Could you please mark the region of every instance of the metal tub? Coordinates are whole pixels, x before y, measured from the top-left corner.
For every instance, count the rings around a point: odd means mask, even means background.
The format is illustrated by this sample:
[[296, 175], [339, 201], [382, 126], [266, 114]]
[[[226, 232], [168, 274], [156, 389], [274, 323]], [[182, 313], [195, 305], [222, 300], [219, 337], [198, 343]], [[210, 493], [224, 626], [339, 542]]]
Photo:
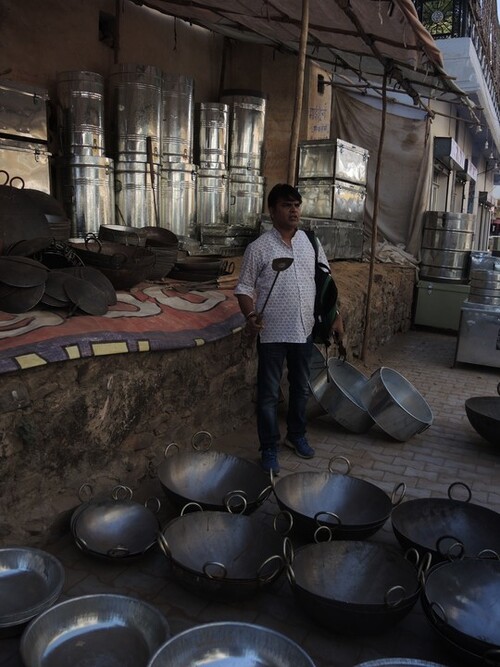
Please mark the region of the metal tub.
[[199, 231], [197, 227], [196, 212], [197, 165], [181, 162], [168, 162], [163, 165], [167, 168], [161, 169], [160, 226], [170, 230], [180, 238], [199, 239]]
[[231, 168], [240, 167], [257, 173], [261, 171], [264, 139], [266, 100], [263, 96], [228, 91], [221, 96], [221, 101], [230, 105], [230, 135], [229, 164]]
[[192, 162], [193, 155], [194, 105], [194, 79], [182, 75], [163, 73], [162, 86], [161, 148], [162, 162], [184, 162], [188, 164]]
[[200, 105], [199, 138], [199, 163], [202, 170], [225, 170], [227, 166], [228, 140], [229, 134], [229, 108], [227, 104], [217, 103], [202, 103]]
[[425, 400], [410, 382], [399, 373], [393, 369], [382, 367], [374, 372], [361, 390], [360, 397], [369, 414], [377, 425], [389, 435], [398, 441], [406, 441], [414, 435], [423, 431], [431, 425], [433, 420], [433, 414]]
[[58, 102], [57, 111], [59, 126], [62, 132], [62, 147], [64, 154], [103, 156], [105, 148], [104, 133], [104, 79], [100, 74], [86, 71], [66, 71], [57, 73], [57, 96]]
[[72, 156], [71, 158], [58, 160], [56, 168], [59, 175], [60, 198], [64, 204], [72, 223], [71, 237], [83, 237], [88, 233], [98, 233], [101, 224], [106, 225], [114, 224], [114, 161], [106, 157], [80, 156]]
[[348, 362], [334, 358], [328, 360], [328, 377], [323, 377], [324, 391], [320, 392], [320, 402], [322, 406], [335, 421], [348, 430], [355, 433], [364, 433], [372, 426], [374, 422], [361, 399], [360, 395], [368, 380], [364, 375]]

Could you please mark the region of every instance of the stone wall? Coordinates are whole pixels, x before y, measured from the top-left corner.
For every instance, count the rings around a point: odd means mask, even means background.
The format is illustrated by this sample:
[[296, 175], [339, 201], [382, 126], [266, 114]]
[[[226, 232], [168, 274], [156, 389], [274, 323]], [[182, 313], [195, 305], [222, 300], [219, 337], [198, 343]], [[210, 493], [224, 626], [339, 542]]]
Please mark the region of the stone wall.
[[[189, 446], [192, 434], [198, 430], [209, 430], [215, 437], [239, 428], [246, 422], [253, 425], [254, 407], [255, 353], [244, 355], [240, 332], [202, 347], [162, 352], [125, 354], [52, 364], [1, 376], [0, 400], [0, 503], [4, 510], [0, 519], [0, 545], [29, 544], [41, 545], [66, 527], [70, 511], [79, 503], [78, 490], [82, 483], [90, 483], [96, 492], [108, 492], [118, 483], [128, 485], [140, 494], [150, 486], [167, 444], [173, 441]], [[377, 264], [372, 299], [373, 311], [369, 350], [373, 351], [396, 333], [410, 328], [414, 270]], [[369, 266], [359, 262], [336, 262], [333, 267], [340, 294], [347, 331], [346, 340], [350, 359], [360, 355]], [[23, 400], [23, 408], [13, 409], [6, 399], [14, 389]]]

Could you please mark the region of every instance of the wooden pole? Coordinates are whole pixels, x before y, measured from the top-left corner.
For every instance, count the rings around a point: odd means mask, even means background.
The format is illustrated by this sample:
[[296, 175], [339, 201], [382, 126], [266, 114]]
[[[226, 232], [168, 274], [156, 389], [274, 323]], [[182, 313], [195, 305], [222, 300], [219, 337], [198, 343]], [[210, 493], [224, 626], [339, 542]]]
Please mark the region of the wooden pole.
[[309, 0], [302, 0], [302, 10], [301, 29], [296, 80], [296, 92], [289, 150], [288, 173], [288, 183], [295, 184], [296, 166], [299, 134], [302, 110], [302, 104], [304, 87], [305, 65], [309, 23]]
[[365, 308], [365, 324], [361, 355], [361, 359], [365, 362], [371, 325], [371, 300], [373, 281], [377, 238], [378, 234], [377, 231], [379, 200], [379, 194], [380, 176], [382, 160], [382, 154], [385, 135], [387, 108], [387, 74], [384, 70], [382, 90], [382, 111], [381, 126], [379, 139], [374, 188], [373, 211], [372, 231], [369, 275]]

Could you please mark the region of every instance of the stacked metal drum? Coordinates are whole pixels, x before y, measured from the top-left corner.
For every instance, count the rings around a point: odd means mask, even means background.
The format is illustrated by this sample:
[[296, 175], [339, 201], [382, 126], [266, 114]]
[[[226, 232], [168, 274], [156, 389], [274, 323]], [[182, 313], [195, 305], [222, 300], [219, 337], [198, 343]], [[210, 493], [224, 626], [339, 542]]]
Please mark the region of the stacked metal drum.
[[112, 146], [112, 153], [115, 159], [115, 185], [116, 223], [136, 227], [158, 225], [160, 220], [160, 173], [161, 167], [160, 150], [162, 71], [154, 66], [144, 65], [124, 64], [115, 66], [108, 80]]
[[83, 237], [90, 232], [97, 233], [100, 224], [114, 224], [114, 161], [105, 156], [104, 95], [104, 81], [102, 76], [94, 72], [82, 71], [65, 71], [57, 74], [57, 107], [60, 149], [62, 154], [55, 160], [58, 199], [62, 201], [71, 220], [71, 233], [73, 237]]
[[476, 218], [473, 214], [431, 211], [427, 211], [425, 215], [421, 258], [421, 277], [430, 280], [462, 282], [467, 282], [469, 277], [469, 265], [470, 255], [473, 245], [475, 224]]
[[363, 229], [366, 194], [367, 171], [369, 155], [368, 151], [338, 138], [336, 141], [324, 140], [304, 141], [299, 144], [298, 188], [302, 196], [302, 224], [304, 228], [315, 229], [329, 259], [361, 259], [363, 246]]
[[202, 104], [200, 108], [200, 169], [198, 183], [198, 213], [202, 246], [213, 254], [237, 254], [242, 252], [248, 243], [258, 237], [263, 204], [264, 182], [262, 171], [266, 101], [260, 94], [243, 91], [227, 91], [217, 104]]
[[191, 241], [198, 242], [200, 237], [196, 219], [196, 192], [198, 167], [193, 163], [194, 107], [194, 80], [187, 76], [163, 73], [162, 80], [161, 115], [161, 169], [160, 226], [168, 229], [175, 233], [182, 245], [188, 245]]

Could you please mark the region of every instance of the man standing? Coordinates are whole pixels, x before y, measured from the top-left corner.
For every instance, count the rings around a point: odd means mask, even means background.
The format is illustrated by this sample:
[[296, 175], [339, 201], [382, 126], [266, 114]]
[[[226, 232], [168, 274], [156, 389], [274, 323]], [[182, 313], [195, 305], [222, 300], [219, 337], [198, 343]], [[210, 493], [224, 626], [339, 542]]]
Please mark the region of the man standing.
[[[306, 407], [309, 396], [309, 367], [313, 344], [311, 333], [314, 323], [315, 279], [315, 251], [307, 235], [299, 229], [301, 196], [297, 189], [288, 184], [276, 184], [268, 194], [268, 208], [274, 228], [263, 234], [246, 248], [238, 284], [235, 290], [241, 311], [246, 318], [248, 334], [257, 337], [258, 362], [257, 383], [257, 426], [263, 470], [279, 474], [277, 452], [280, 436], [277, 412], [280, 393], [280, 383], [285, 360], [288, 368], [289, 398], [287, 417], [287, 433], [283, 443], [303, 458], [312, 458], [315, 454], [306, 437]], [[276, 276], [271, 264], [275, 258], [286, 258], [294, 260], [292, 264], [278, 276], [262, 317], [259, 315]], [[342, 319], [338, 314], [331, 330], [343, 335]], [[329, 265], [319, 241], [318, 260]]]

